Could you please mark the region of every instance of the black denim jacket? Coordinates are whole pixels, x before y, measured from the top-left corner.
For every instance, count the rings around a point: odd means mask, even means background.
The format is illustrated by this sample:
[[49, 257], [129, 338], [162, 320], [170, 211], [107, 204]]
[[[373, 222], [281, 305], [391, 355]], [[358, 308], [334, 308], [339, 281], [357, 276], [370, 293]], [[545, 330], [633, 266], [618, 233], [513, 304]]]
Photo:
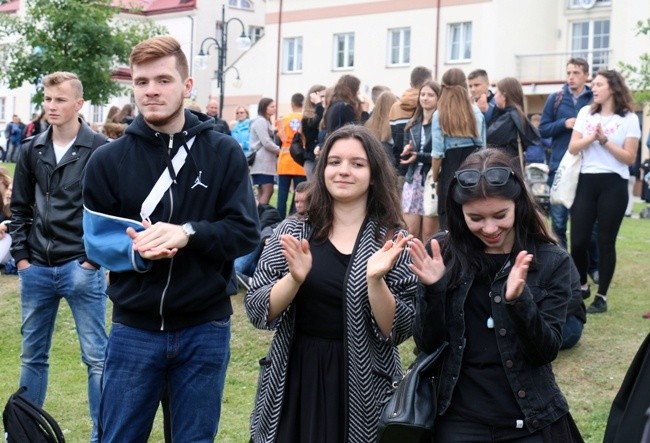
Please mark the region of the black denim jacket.
[[[510, 265], [506, 266], [497, 276], [491, 287], [491, 302], [495, 333], [502, 363], [514, 395], [524, 416], [527, 428], [532, 432], [551, 424], [568, 412], [568, 404], [556, 383], [551, 364], [558, 354], [562, 340], [562, 328], [565, 321], [567, 306], [571, 296], [571, 272], [572, 266], [569, 255], [560, 247], [550, 244], [537, 244], [526, 249], [534, 255], [523, 293], [516, 301], [505, 302], [505, 291]], [[420, 350], [430, 353], [434, 351], [442, 341], [449, 341], [449, 346], [442, 366], [438, 390], [438, 408], [441, 415], [448, 409], [461, 368], [465, 346], [465, 328], [464, 303], [475, 276], [469, 271], [458, 288], [447, 291], [447, 276], [429, 287], [419, 284], [416, 317], [414, 327], [414, 339]]]

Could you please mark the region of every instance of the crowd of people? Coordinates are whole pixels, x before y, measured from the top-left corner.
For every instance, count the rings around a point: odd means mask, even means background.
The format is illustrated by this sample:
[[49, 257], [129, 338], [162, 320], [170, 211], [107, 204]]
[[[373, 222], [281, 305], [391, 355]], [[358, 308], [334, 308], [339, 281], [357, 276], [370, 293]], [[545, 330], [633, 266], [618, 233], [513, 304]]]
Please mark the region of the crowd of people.
[[[615, 239], [628, 204], [628, 167], [636, 161], [641, 129], [623, 78], [614, 70], [599, 70], [588, 87], [589, 70], [585, 60], [574, 58], [567, 63], [567, 85], [548, 98], [541, 117], [526, 114], [522, 84], [513, 76], [498, 80], [492, 93], [487, 71], [450, 68], [437, 83], [424, 66], [413, 69], [410, 88], [400, 98], [382, 87], [371, 114], [358, 94], [359, 80], [346, 74], [339, 79], [329, 99], [313, 93], [328, 89], [317, 84], [308, 92], [322, 126], [318, 138], [310, 121], [307, 131], [314, 143], [315, 169], [307, 181], [307, 211], [281, 222], [267, 241], [252, 279], [247, 279], [245, 307], [255, 327], [276, 330], [269, 354], [261, 361], [260, 384], [251, 421], [252, 442], [357, 441], [353, 436], [360, 428], [371, 442], [378, 411], [371, 414], [350, 404], [344, 413], [327, 402], [316, 401], [326, 389], [332, 402], [347, 403], [357, 401], [381, 403], [386, 394], [376, 387], [376, 374], [364, 374], [355, 361], [365, 355], [367, 365], [393, 375], [395, 346], [402, 341], [401, 328], [407, 319], [419, 350], [432, 353], [446, 339], [452, 344], [442, 369], [436, 441], [515, 441], [519, 442], [582, 441], [550, 366], [559, 351], [577, 345], [588, 315], [607, 312], [606, 294], [615, 268]], [[539, 162], [550, 165], [549, 185], [567, 148], [572, 154], [585, 149], [574, 207], [551, 207], [551, 228], [524, 180], [525, 164]], [[353, 272], [357, 254], [366, 253], [365, 230], [380, 217], [370, 211], [395, 200], [385, 195], [380, 202], [375, 160], [392, 165], [390, 183], [396, 183], [400, 220], [375, 226], [374, 254], [382, 255], [394, 251], [379, 273], [388, 287], [371, 290], [377, 275], [371, 255], [361, 282]], [[411, 258], [409, 268], [419, 281], [414, 302], [407, 296], [412, 289], [390, 287], [389, 272], [401, 272], [400, 258], [407, 251]], [[583, 302], [590, 297], [588, 275], [599, 288], [588, 309]], [[566, 217], [573, 215], [571, 244], [566, 243]], [[357, 393], [359, 377], [365, 380], [367, 391]], [[388, 341], [383, 352], [374, 341], [378, 337]], [[327, 280], [319, 275], [322, 269], [330, 271]], [[364, 210], [352, 210], [356, 201]], [[379, 308], [376, 297], [385, 297]], [[403, 309], [412, 310], [405, 320]], [[617, 211], [609, 211], [615, 199]]]
[[[83, 362], [87, 367], [91, 442], [147, 441], [159, 406], [163, 402], [166, 441], [212, 442], [217, 434], [230, 348], [231, 296], [243, 285], [245, 310], [254, 327], [275, 331], [268, 354], [262, 358], [250, 425], [250, 442], [375, 442], [380, 411], [403, 372], [398, 345], [413, 337], [419, 352], [429, 353], [449, 342], [438, 380], [437, 442], [489, 441], [527, 443], [583, 441], [550, 367], [558, 352], [578, 343], [588, 314], [604, 313], [616, 263], [616, 237], [627, 208], [629, 168], [636, 160], [641, 130], [625, 80], [616, 70], [599, 70], [588, 87], [589, 67], [581, 58], [567, 62], [567, 85], [549, 97], [537, 125], [527, 116], [521, 82], [509, 76], [498, 81], [492, 93], [487, 71], [451, 68], [438, 80], [422, 65], [412, 69], [409, 88], [400, 96], [383, 85], [373, 88], [372, 102], [359, 95], [360, 79], [345, 73], [331, 88], [318, 84], [291, 96], [291, 111], [278, 117], [274, 99], [262, 98], [252, 119], [246, 106], [238, 106], [230, 123], [218, 114], [219, 102], [211, 98], [204, 113], [183, 103], [193, 87], [186, 57], [175, 38], [158, 35], [135, 46], [129, 59], [137, 116], [131, 106], [111, 109], [99, 135], [80, 119], [84, 87], [74, 73], [58, 72], [44, 76], [44, 113], [34, 121], [48, 121], [21, 144], [14, 179], [0, 170], [1, 216], [0, 251], [14, 259], [20, 276], [22, 349], [20, 381], [29, 399], [42, 406], [47, 392], [49, 351], [60, 299], [65, 299], [73, 311]], [[550, 208], [550, 228], [524, 177], [527, 151], [541, 147], [552, 179], [565, 152], [583, 155], [574, 206]], [[106, 293], [113, 305], [111, 333], [105, 335]], [[299, 133], [305, 157], [296, 160], [290, 150]], [[590, 297], [589, 276], [599, 285], [590, 307], [583, 302]], [[570, 243], [566, 238], [567, 217], [572, 217]], [[277, 208], [269, 205], [277, 183]]]

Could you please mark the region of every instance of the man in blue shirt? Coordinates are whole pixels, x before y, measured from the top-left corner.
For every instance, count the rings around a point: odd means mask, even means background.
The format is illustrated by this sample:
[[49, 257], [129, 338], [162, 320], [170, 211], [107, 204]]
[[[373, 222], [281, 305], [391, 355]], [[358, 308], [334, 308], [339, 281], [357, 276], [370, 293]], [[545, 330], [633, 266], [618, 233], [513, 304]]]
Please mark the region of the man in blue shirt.
[[[571, 58], [567, 63], [567, 81], [561, 90], [549, 96], [544, 107], [539, 128], [540, 135], [544, 138], [551, 138], [552, 140], [548, 182], [551, 187], [560, 162], [568, 147], [578, 112], [581, 108], [590, 104], [593, 100], [593, 95], [590, 87], [586, 85], [589, 77], [589, 66], [587, 61], [581, 58]], [[563, 246], [567, 248], [567, 241], [566, 232], [569, 215], [569, 209], [560, 204], [551, 204], [549, 213], [553, 231], [557, 236]], [[597, 272], [597, 256], [596, 235], [592, 234], [592, 239], [590, 249], [590, 274], [595, 283], [598, 279]], [[598, 225], [594, 225], [595, 234]]]

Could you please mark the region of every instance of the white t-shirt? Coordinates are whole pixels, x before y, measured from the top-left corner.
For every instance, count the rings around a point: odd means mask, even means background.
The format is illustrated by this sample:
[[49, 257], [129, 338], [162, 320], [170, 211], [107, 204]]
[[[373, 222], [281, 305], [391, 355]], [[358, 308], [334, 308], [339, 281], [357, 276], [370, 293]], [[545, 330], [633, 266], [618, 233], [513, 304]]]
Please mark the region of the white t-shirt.
[[76, 138], [71, 141], [71, 142], [64, 146], [61, 146], [53, 142], [53, 146], [57, 164], [59, 163], [65, 154], [74, 143], [76, 140]]
[[[641, 134], [639, 118], [633, 113], [629, 112], [623, 117], [616, 114], [611, 116], [603, 117], [598, 113], [590, 114], [590, 105], [582, 108], [578, 113], [574, 129], [585, 136], [595, 133], [597, 125], [600, 124], [607, 138], [622, 149], [626, 138], [640, 138]], [[596, 140], [582, 151], [581, 173], [589, 174], [604, 173], [616, 173], [625, 179], [629, 179], [629, 166], [616, 158]]]

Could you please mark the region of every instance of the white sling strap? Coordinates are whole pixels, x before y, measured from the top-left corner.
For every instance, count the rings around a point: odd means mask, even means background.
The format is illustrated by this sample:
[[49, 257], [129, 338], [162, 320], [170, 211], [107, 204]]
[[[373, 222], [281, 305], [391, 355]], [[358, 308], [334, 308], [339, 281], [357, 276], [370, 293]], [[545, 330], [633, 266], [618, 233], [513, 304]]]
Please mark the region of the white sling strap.
[[[142, 204], [140, 215], [142, 220], [150, 221], [149, 218], [165, 193], [173, 183], [173, 180], [167, 167], [165, 169]], [[179, 173], [185, 162], [188, 152], [191, 148], [196, 137], [193, 137], [187, 141], [187, 150], [181, 147], [173, 158], [172, 161], [172, 166], [176, 175]]]

